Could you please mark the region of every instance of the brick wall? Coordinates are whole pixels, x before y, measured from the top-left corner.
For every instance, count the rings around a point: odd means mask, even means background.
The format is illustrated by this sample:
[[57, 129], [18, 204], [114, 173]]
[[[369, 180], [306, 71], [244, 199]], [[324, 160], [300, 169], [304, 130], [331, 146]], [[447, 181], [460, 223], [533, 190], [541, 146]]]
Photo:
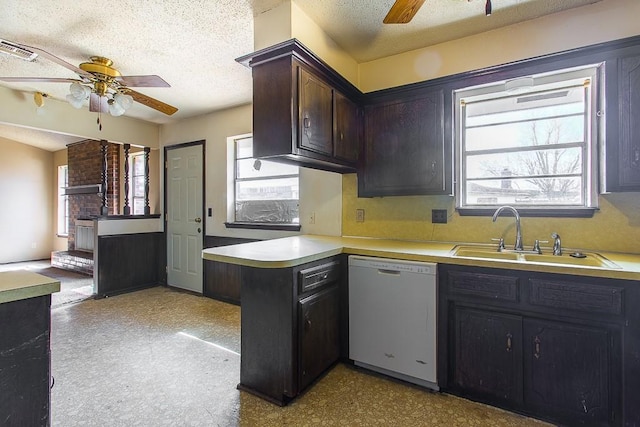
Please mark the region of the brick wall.
[[[68, 145], [68, 170], [69, 186], [74, 186], [94, 184], [100, 184], [102, 180], [102, 160], [101, 141], [86, 140]], [[98, 194], [78, 194], [69, 196], [69, 223], [68, 250], [75, 250], [75, 220], [80, 217], [92, 217], [99, 216], [102, 204], [102, 196]], [[108, 215], [114, 215], [119, 214], [119, 196], [120, 144], [108, 143], [107, 148], [107, 197]]]

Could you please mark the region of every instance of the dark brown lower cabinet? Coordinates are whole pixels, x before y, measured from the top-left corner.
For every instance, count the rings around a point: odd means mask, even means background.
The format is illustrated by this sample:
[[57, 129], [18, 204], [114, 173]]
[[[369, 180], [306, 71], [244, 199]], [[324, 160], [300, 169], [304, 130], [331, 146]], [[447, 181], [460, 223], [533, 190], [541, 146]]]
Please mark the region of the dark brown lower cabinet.
[[526, 319], [524, 323], [524, 353], [525, 399], [529, 407], [562, 419], [583, 424], [607, 425], [610, 414], [610, 355], [612, 351], [612, 338], [609, 330], [581, 325], [572, 325], [560, 322]]
[[455, 370], [453, 382], [457, 388], [484, 398], [517, 403], [522, 403], [521, 340], [521, 319], [516, 316], [471, 309], [456, 306], [454, 325]]
[[241, 297], [241, 266], [238, 265], [206, 260], [204, 262], [204, 281], [203, 292], [204, 296], [233, 304], [240, 305]]
[[639, 283], [631, 281], [470, 267], [440, 265], [439, 273], [439, 321], [442, 326], [439, 335], [439, 379], [441, 388], [445, 391], [564, 425], [599, 426], [639, 426], [640, 409], [634, 402], [640, 380], [637, 375], [640, 370], [640, 318], [633, 307], [640, 302]]
[[239, 389], [250, 392], [279, 405], [285, 405], [294, 398], [336, 362], [340, 355], [340, 297], [341, 264], [340, 257], [333, 257], [293, 267], [283, 268], [259, 268], [243, 266], [241, 272], [241, 365]]
[[50, 353], [50, 313], [51, 295], [46, 295], [32, 298], [0, 304], [0, 426], [50, 426], [50, 388], [51, 376]]
[[329, 366], [338, 359], [340, 350], [339, 343], [339, 300], [338, 287], [334, 286], [328, 289], [313, 294], [300, 300], [298, 304], [298, 335], [300, 363], [299, 368], [299, 389], [304, 389], [316, 379]]

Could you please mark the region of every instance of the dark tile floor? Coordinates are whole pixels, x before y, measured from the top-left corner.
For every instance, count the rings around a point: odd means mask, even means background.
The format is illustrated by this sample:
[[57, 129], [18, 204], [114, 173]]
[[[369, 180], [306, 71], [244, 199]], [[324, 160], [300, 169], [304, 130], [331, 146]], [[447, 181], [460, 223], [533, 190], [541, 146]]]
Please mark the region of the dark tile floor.
[[52, 426], [408, 426], [542, 426], [541, 422], [441, 393], [434, 393], [376, 376], [339, 364], [303, 395], [287, 407], [281, 408], [235, 389], [239, 379], [240, 345], [240, 307], [162, 287], [145, 290], [104, 299], [64, 305], [52, 310], [52, 371], [56, 382], [52, 392]]

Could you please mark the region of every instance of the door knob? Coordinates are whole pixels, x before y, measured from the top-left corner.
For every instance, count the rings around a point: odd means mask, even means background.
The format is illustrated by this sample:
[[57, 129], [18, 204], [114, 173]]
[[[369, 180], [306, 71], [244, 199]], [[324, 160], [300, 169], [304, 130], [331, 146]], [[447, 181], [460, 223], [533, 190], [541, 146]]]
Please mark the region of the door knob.
[[197, 231], [199, 233], [201, 233], [201, 228], [198, 228]]
[[201, 223], [201, 219], [202, 218], [198, 217], [193, 220], [197, 223]]

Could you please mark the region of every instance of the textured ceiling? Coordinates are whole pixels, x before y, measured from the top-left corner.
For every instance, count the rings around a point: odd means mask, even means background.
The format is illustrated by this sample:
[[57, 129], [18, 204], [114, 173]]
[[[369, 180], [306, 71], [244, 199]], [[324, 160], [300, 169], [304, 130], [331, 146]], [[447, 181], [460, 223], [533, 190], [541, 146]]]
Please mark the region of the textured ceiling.
[[327, 34], [360, 63], [403, 52], [436, 44], [472, 35], [576, 7], [597, 2], [601, 0], [492, 0], [493, 14], [489, 17], [485, 16], [485, 0], [426, 0], [409, 24], [382, 25], [381, 21], [395, 0], [377, 0], [373, 1], [353, 0], [319, 1], [315, 0], [294, 0]]
[[[0, 0], [0, 38], [41, 48], [75, 65], [86, 62], [92, 54], [112, 58], [115, 67], [124, 75], [158, 74], [170, 84], [171, 88], [139, 88], [139, 92], [175, 106], [180, 110], [171, 117], [137, 103], [127, 112], [127, 116], [157, 123], [166, 123], [245, 103], [251, 102], [251, 73], [234, 59], [253, 51], [253, 17], [288, 0], [123, 0], [113, 3], [67, 0]], [[293, 0], [341, 46], [357, 60], [361, 62], [478, 33], [566, 9], [592, 3], [600, 0], [493, 0], [493, 16], [484, 17], [484, 0], [427, 0], [410, 24], [402, 25], [383, 25], [382, 20], [394, 0]], [[35, 62], [26, 62], [0, 53], [0, 75], [16, 77], [51, 77], [76, 78], [74, 73], [41, 57]], [[27, 91], [40, 91], [63, 100], [68, 92], [68, 85], [59, 83], [12, 84], [0, 82], [4, 86]]]

